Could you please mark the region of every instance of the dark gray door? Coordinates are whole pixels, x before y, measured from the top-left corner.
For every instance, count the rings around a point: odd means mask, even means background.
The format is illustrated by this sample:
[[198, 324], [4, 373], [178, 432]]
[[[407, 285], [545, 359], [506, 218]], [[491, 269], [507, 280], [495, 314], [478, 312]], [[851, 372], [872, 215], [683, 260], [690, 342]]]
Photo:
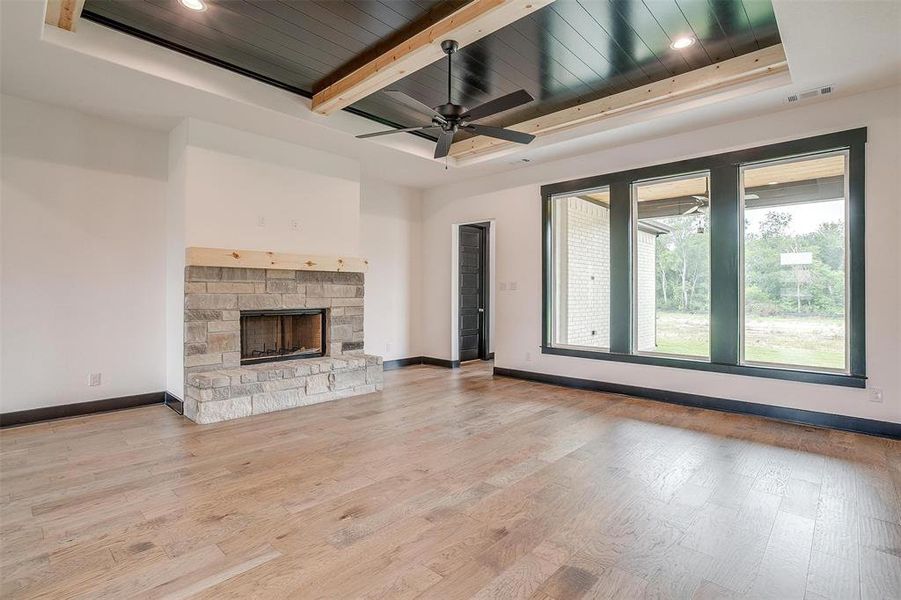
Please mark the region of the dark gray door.
[[488, 224], [462, 225], [459, 231], [459, 349], [459, 361], [464, 361], [488, 357], [487, 328], [487, 279]]

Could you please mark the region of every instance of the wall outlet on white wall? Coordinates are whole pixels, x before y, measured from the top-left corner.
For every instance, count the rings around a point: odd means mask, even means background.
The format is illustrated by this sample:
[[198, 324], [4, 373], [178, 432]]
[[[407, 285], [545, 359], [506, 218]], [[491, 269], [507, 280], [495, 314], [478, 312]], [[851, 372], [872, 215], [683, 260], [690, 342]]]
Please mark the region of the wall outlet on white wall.
[[514, 281], [509, 283], [509, 290], [514, 291], [518, 289], [518, 283]]
[[391, 351], [391, 344], [390, 342], [386, 342], [385, 347], [385, 352], [388, 353]]
[[262, 214], [257, 217], [257, 227], [265, 227], [265, 218]]
[[507, 289], [507, 283], [505, 282], [498, 282], [499, 290], [504, 291], [508, 290]]
[[880, 388], [870, 388], [869, 393], [869, 398], [871, 402], [879, 403], [883, 402], [883, 390]]
[[101, 373], [90, 373], [88, 380], [88, 385], [93, 387], [101, 385]]
[[290, 223], [291, 229], [293, 231], [300, 231], [300, 221], [296, 219], [292, 219]]
[[526, 352], [525, 355], [525, 361], [527, 362], [531, 362], [531, 354], [530, 352]]

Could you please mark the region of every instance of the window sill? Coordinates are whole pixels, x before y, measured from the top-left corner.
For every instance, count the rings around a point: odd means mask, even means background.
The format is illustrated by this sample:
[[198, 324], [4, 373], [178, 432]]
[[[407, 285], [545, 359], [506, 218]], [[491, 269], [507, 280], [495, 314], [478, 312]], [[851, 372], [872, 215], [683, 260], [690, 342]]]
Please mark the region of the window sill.
[[687, 359], [665, 357], [656, 355], [638, 354], [626, 354], [611, 352], [542, 346], [541, 353], [545, 354], [639, 364], [749, 376], [809, 383], [859, 388], [866, 388], [866, 376], [854, 375], [744, 365], [730, 365]]

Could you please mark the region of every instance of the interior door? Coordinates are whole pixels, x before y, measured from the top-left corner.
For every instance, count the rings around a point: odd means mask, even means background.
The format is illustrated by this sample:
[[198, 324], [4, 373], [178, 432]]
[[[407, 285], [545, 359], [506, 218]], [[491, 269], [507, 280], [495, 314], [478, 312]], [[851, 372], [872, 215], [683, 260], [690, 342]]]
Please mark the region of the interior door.
[[459, 232], [459, 356], [460, 362], [481, 358], [486, 359], [488, 354], [487, 343], [487, 254], [488, 224], [460, 225]]

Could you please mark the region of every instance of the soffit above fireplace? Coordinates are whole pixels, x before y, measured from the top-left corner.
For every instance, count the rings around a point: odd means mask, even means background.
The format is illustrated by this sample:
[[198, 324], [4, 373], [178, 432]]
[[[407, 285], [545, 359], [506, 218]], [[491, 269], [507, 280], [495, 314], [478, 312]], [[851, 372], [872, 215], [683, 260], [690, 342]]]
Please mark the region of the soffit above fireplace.
[[187, 247], [186, 252], [186, 266], [230, 267], [313, 271], [354, 272], [365, 273], [368, 268], [368, 262], [365, 258], [353, 257], [319, 256], [267, 251], [196, 247]]

